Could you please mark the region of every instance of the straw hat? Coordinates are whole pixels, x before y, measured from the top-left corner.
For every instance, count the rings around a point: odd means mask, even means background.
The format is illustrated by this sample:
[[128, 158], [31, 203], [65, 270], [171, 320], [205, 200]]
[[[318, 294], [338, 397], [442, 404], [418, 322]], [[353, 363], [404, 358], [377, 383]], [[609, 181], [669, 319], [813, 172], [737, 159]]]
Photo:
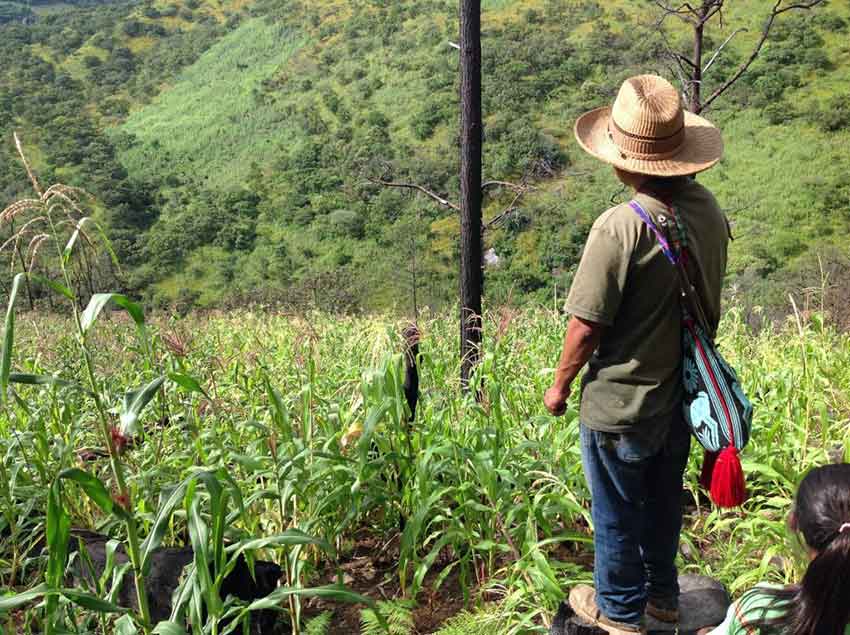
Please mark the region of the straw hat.
[[684, 110], [677, 90], [666, 79], [653, 75], [641, 75], [628, 79], [624, 82], [612, 107], [599, 108], [582, 115], [575, 124], [575, 136], [584, 150], [601, 160], [629, 172], [658, 176], [678, 176], [694, 174], [712, 167], [722, 157], [723, 145], [720, 131], [706, 119]]

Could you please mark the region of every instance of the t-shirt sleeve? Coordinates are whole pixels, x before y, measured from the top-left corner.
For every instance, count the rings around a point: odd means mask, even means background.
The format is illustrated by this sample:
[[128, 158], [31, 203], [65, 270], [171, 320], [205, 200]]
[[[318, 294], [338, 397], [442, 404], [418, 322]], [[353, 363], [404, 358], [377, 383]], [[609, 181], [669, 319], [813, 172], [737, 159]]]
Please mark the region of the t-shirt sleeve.
[[784, 605], [780, 604], [780, 608], [775, 608], [770, 591], [779, 587], [764, 584], [757, 586], [730, 606], [725, 621], [707, 635], [758, 635], [759, 629], [753, 626], [753, 621], [776, 618], [784, 613]]
[[603, 228], [593, 228], [588, 237], [583, 254], [565, 305], [565, 310], [572, 315], [588, 321], [608, 326], [613, 324], [621, 302], [627, 276], [631, 254], [616, 236]]

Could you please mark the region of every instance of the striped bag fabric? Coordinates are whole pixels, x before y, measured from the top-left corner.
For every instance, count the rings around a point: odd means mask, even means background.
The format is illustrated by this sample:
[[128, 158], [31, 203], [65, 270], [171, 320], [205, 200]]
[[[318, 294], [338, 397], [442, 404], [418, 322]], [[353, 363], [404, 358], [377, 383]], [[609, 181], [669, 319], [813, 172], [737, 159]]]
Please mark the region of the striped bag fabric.
[[694, 435], [706, 451], [701, 482], [710, 491], [713, 502], [721, 507], [736, 507], [743, 503], [746, 496], [745, 483], [738, 453], [749, 442], [753, 410], [736, 373], [717, 350], [698, 295], [688, 276], [685, 265], [688, 258], [687, 235], [672, 206], [668, 205], [669, 217], [659, 216], [658, 225], [636, 200], [631, 200], [629, 204], [655, 236], [665, 256], [677, 270], [682, 294], [682, 325], [683, 349], [682, 376], [684, 392], [684, 416]]

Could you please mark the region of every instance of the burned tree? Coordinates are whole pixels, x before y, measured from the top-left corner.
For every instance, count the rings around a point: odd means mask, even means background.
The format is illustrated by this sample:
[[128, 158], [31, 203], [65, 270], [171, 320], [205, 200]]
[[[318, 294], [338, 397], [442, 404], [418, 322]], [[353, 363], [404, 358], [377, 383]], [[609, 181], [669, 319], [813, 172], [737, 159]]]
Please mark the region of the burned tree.
[[[459, 70], [460, 76], [460, 202], [452, 202], [447, 194], [439, 193], [421, 184], [393, 179], [391, 167], [385, 163], [382, 177], [367, 177], [371, 183], [385, 187], [403, 188], [424, 194], [441, 206], [460, 214], [460, 262], [459, 273], [461, 382], [464, 389], [468, 389], [471, 372], [478, 360], [482, 337], [483, 255], [484, 234], [488, 229], [499, 225], [517, 210], [517, 205], [525, 193], [532, 189], [528, 184], [528, 173], [519, 184], [494, 180], [482, 182], [483, 133], [480, 24], [481, 14], [481, 0], [460, 0], [460, 44], [448, 43], [460, 52]], [[482, 217], [482, 199], [489, 190], [509, 190], [514, 194], [508, 207], [485, 223]]]
[[704, 97], [705, 77], [723, 51], [735, 36], [748, 29], [742, 28], [735, 29], [714, 52], [705, 64], [705, 30], [714, 19], [723, 24], [723, 12], [726, 0], [702, 0], [698, 2], [671, 2], [667, 0], [653, 0], [653, 4], [661, 11], [656, 26], [663, 35], [663, 25], [668, 18], [675, 18], [689, 26], [693, 31], [692, 52], [690, 56], [677, 52], [667, 43], [667, 53], [674, 63], [673, 69], [682, 84], [687, 108], [696, 115], [709, 107], [744, 75], [758, 56], [769, 36], [777, 18], [784, 13], [794, 10], [810, 10], [826, 0], [807, 0], [795, 2], [788, 0], [776, 0], [766, 17], [759, 38], [746, 58], [729, 77], [721, 80], [717, 88]]
[[463, 386], [467, 387], [472, 370], [479, 357], [482, 337], [482, 293], [483, 289], [481, 228], [482, 220], [482, 190], [481, 186], [483, 133], [481, 99], [481, 75], [480, 0], [460, 0], [460, 96], [461, 106], [460, 129], [460, 205], [461, 227], [460, 254], [460, 331], [461, 381]]
[[405, 378], [403, 384], [403, 388], [410, 413], [408, 420], [408, 439], [410, 432], [410, 427], [415, 418], [417, 405], [419, 397], [419, 383], [418, 360], [419, 352], [420, 332], [415, 324], [410, 324], [401, 332], [405, 343], [404, 351], [405, 371]]

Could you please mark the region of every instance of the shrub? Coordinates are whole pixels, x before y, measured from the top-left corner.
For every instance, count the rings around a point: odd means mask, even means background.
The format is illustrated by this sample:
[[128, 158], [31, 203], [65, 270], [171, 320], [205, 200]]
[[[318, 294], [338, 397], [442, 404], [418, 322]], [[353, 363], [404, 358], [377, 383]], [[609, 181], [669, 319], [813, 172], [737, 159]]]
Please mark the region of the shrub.
[[344, 209], [340, 209], [331, 213], [328, 217], [328, 223], [335, 234], [348, 237], [357, 238], [362, 238], [364, 233], [364, 220], [361, 214], [351, 210]]
[[86, 55], [83, 59], [83, 65], [87, 68], [92, 69], [97, 67], [101, 65], [102, 61], [99, 57], [91, 55]]
[[431, 137], [435, 129], [446, 117], [446, 112], [441, 102], [435, 101], [430, 101], [417, 113], [411, 121], [411, 128], [416, 138], [420, 140], [424, 140]]
[[125, 35], [132, 38], [139, 37], [144, 34], [145, 27], [143, 23], [137, 20], [130, 20], [125, 22], [122, 28]]
[[764, 116], [771, 125], [780, 125], [792, 120], [797, 116], [791, 104], [784, 100], [783, 100], [766, 105], [763, 111]]
[[835, 96], [821, 107], [812, 113], [813, 122], [826, 132], [835, 132], [850, 127], [850, 94]]

